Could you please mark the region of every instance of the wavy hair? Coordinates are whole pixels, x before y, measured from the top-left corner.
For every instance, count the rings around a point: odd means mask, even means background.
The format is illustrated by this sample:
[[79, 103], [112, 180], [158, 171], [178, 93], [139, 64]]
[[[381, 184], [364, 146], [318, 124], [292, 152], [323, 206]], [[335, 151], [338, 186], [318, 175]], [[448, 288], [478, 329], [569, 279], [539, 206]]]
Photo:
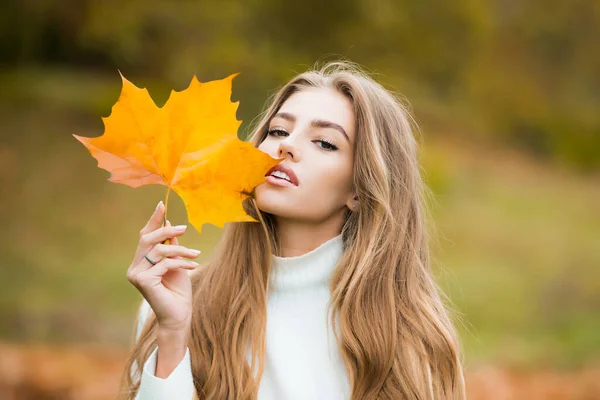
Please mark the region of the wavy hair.
[[[360, 200], [358, 213], [347, 210], [342, 231], [344, 251], [328, 283], [331, 295], [327, 311], [346, 370], [351, 389], [351, 400], [382, 399], [465, 399], [465, 387], [458, 339], [450, 319], [451, 311], [433, 277], [429, 249], [429, 216], [426, 206], [426, 196], [430, 193], [422, 179], [413, 129], [415, 125], [408, 108], [401, 99], [378, 83], [356, 64], [346, 61], [334, 61], [297, 75], [274, 94], [252, 130], [249, 140], [257, 147], [266, 138], [269, 121], [292, 94], [309, 87], [332, 88], [347, 97], [353, 106], [356, 126], [353, 184]], [[279, 254], [277, 233], [274, 216], [259, 210], [252, 196], [243, 202], [246, 211], [261, 223], [226, 223], [223, 235], [210, 260], [192, 275], [194, 309], [189, 344], [195, 388], [199, 399], [256, 399], [264, 368], [265, 338], [271, 254]], [[139, 387], [140, 370], [156, 344], [156, 318], [148, 318], [128, 358], [122, 381], [128, 399], [133, 399]], [[248, 350], [251, 355], [251, 366], [246, 357]]]

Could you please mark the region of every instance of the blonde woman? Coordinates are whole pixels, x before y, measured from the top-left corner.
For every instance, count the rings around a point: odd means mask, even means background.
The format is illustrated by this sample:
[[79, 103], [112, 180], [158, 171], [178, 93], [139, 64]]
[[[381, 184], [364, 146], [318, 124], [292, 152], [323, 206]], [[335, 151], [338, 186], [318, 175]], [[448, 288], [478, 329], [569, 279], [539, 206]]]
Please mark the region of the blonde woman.
[[[135, 344], [127, 363], [122, 382], [127, 399], [147, 400], [188, 399], [330, 400], [345, 399], [465, 399], [465, 391], [458, 341], [430, 269], [425, 201], [426, 189], [422, 181], [410, 116], [400, 101], [353, 63], [333, 62], [295, 77], [276, 93], [249, 140], [259, 149], [282, 160], [245, 203], [246, 210], [261, 223], [228, 223], [210, 261], [198, 268], [191, 260], [198, 255], [176, 242], [186, 229], [161, 225], [164, 209], [161, 203], [140, 233], [140, 243], [126, 277], [145, 297], [139, 309]], [[165, 238], [173, 238], [170, 245], [160, 244]]]

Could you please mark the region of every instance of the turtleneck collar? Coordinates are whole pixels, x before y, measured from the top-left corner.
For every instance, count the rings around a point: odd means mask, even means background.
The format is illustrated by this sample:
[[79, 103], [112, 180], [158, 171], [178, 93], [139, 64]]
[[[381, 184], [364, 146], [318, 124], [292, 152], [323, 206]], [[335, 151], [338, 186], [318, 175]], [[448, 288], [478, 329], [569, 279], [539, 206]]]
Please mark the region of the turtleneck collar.
[[289, 257], [280, 257], [272, 254], [272, 265], [270, 279], [270, 291], [280, 291], [293, 290], [312, 287], [327, 283], [331, 273], [343, 253], [343, 246], [342, 233], [328, 240], [312, 250], [299, 256]]

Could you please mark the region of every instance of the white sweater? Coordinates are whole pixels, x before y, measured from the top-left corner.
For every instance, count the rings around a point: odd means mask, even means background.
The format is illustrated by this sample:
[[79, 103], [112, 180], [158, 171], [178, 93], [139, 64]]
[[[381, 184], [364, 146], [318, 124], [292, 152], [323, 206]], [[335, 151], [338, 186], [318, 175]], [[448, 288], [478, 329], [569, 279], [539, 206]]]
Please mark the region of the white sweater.
[[[265, 367], [258, 394], [258, 400], [334, 400], [349, 399], [350, 389], [344, 366], [325, 310], [330, 297], [328, 287], [328, 278], [343, 252], [341, 233], [308, 253], [294, 257], [280, 257], [272, 255], [271, 287], [268, 296], [267, 306], [266, 351]], [[144, 365], [139, 390], [135, 400], [155, 400], [192, 399], [194, 391], [189, 347], [180, 363], [166, 379], [155, 377], [158, 347], [155, 348]], [[139, 312], [138, 336], [151, 307], [144, 299]], [[248, 361], [251, 353], [248, 348]]]

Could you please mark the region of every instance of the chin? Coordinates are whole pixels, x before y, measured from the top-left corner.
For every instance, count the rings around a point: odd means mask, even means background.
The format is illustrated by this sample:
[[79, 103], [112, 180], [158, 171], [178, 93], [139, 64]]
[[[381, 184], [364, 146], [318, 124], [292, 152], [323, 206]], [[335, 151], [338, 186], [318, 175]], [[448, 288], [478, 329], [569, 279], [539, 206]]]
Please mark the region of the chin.
[[273, 201], [273, 199], [265, 199], [266, 195], [262, 197], [257, 195], [256, 198], [256, 203], [258, 207], [261, 211], [269, 214], [278, 215], [278, 216], [285, 212], [288, 207], [278, 201]]
[[284, 216], [292, 214], [297, 208], [282, 193], [271, 189], [268, 187], [262, 187], [260, 186], [256, 188], [255, 195], [256, 204], [261, 211], [277, 216]]

